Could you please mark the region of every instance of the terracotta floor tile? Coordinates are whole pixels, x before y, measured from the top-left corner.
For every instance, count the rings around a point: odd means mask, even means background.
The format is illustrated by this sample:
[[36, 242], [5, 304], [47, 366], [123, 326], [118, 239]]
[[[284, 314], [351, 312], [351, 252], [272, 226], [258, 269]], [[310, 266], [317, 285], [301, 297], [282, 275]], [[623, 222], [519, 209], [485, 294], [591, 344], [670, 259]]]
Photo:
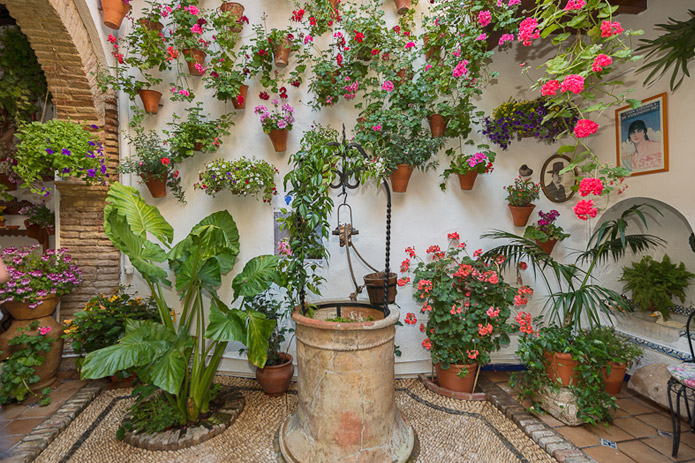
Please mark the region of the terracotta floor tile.
[[[637, 418], [655, 428], [668, 432], [673, 432], [672, 420], [670, 416], [666, 414], [662, 413], [651, 413], [653, 414], [638, 415]], [[682, 430], [687, 430], [688, 428], [687, 423], [682, 423]]]
[[560, 421], [548, 414], [544, 414], [540, 415], [539, 413], [538, 418], [540, 419], [544, 422], [550, 426], [555, 428], [557, 427], [564, 426], [564, 424]]
[[695, 433], [690, 432], [690, 431], [685, 423], [683, 423], [683, 425], [681, 435], [681, 443], [684, 443], [689, 446], [693, 448], [695, 448]]
[[71, 370], [69, 371], [58, 371], [56, 375], [58, 381], [66, 380], [67, 379], [71, 379], [76, 372], [75, 370]]
[[503, 382], [508, 382], [510, 374], [508, 372], [498, 371], [486, 371], [485, 374], [487, 378], [496, 383]]
[[61, 383], [56, 386], [53, 390], [78, 390], [88, 383], [88, 381], [76, 380], [70, 380]]
[[46, 417], [51, 415], [63, 405], [68, 398], [72, 397], [76, 391], [74, 390], [64, 391], [53, 392], [50, 394], [51, 402], [48, 406], [41, 406], [37, 404], [27, 410], [22, 416], [22, 418], [27, 418]]
[[657, 437], [657, 429], [644, 422], [635, 417], [618, 418], [614, 420], [614, 425], [625, 431], [636, 438], [651, 437]]
[[0, 407], [0, 420], [11, 420], [16, 418], [26, 411], [27, 407], [23, 404], [10, 404]]
[[629, 414], [619, 408], [616, 409], [610, 412], [610, 414], [614, 419], [617, 418], [630, 416]]
[[648, 446], [640, 441], [633, 441], [623, 442], [618, 445], [620, 451], [631, 458], [638, 463], [663, 463], [672, 462], [669, 458]]
[[[663, 454], [670, 457], [673, 443], [672, 438], [664, 437], [648, 438], [641, 441]], [[682, 442], [681, 442], [677, 456], [675, 461], [685, 461], [695, 459], [695, 450]]]
[[7, 435], [26, 434], [35, 428], [39, 424], [45, 419], [43, 418], [30, 418], [26, 419], [17, 419], [10, 422], [2, 431]]
[[22, 434], [9, 436], [0, 434], [0, 456], [4, 450], [6, 451], [25, 436]]
[[617, 404], [622, 410], [631, 415], [637, 415], [651, 413], [655, 413], [656, 410], [637, 400], [632, 398], [623, 398], [617, 400]]
[[588, 431], [582, 427], [576, 427], [562, 426], [564, 427], [554, 428], [576, 446], [581, 448], [601, 444], [598, 436]]
[[599, 424], [598, 426], [588, 425], [584, 426], [585, 429], [601, 438], [603, 438], [614, 442], [618, 442], [628, 440], [633, 440], [634, 437], [617, 426], [611, 425], [607, 427], [603, 424]]
[[584, 449], [583, 451], [599, 463], [634, 463], [634, 460], [629, 457], [618, 450], [608, 447], [600, 446]]

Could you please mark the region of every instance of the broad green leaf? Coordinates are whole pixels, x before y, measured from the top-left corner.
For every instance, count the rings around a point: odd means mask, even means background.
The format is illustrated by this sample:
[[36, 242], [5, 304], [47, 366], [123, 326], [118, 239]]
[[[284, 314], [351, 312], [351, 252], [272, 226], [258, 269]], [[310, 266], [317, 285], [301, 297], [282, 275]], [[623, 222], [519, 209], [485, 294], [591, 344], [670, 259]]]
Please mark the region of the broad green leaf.
[[251, 363], [258, 367], [263, 367], [267, 360], [267, 354], [270, 336], [274, 329], [276, 324], [275, 320], [266, 319], [264, 315], [258, 312], [252, 311], [247, 311], [244, 313], [248, 314], [247, 337], [245, 344], [248, 350], [247, 355]]
[[211, 304], [209, 315], [209, 322], [204, 337], [211, 340], [224, 342], [233, 341], [245, 342], [247, 337], [246, 334], [246, 316], [244, 312], [238, 310], [234, 310], [223, 313], [215, 304]]
[[576, 146], [574, 145], [563, 145], [556, 151], [560, 154], [566, 153], [573, 152], [576, 150]]
[[168, 351], [164, 353], [154, 365], [150, 377], [153, 384], [166, 391], [172, 394], [178, 394], [182, 386], [188, 364], [191, 349], [193, 348], [193, 340], [189, 333], [181, 329], [175, 342]]
[[633, 109], [641, 107], [642, 102], [640, 101], [642, 100], [632, 99], [628, 99], [626, 100], [631, 107]]
[[106, 201], [105, 215], [112, 209], [117, 211], [118, 214], [124, 216], [133, 233], [146, 238], [148, 232], [165, 244], [170, 245], [173, 238], [173, 228], [163, 217], [157, 208], [153, 206], [147, 205], [138, 192], [134, 187], [126, 186], [116, 182], [110, 188]]
[[172, 331], [160, 324], [152, 321], [134, 322], [128, 319], [126, 334], [117, 344], [87, 354], [82, 367], [82, 379], [94, 379], [112, 375], [119, 371], [154, 363], [161, 355], [165, 353], [177, 337]]
[[[571, 34], [569, 32], [565, 32], [553, 38], [552, 41], [553, 45], [557, 45], [561, 43], [569, 38]], [[544, 33], [545, 35], [545, 30]]]
[[232, 283], [235, 299], [240, 297], [251, 298], [263, 292], [269, 288], [273, 282], [279, 283], [281, 277], [278, 271], [279, 256], [271, 255], [262, 255], [253, 258], [246, 264], [242, 272], [235, 277]]

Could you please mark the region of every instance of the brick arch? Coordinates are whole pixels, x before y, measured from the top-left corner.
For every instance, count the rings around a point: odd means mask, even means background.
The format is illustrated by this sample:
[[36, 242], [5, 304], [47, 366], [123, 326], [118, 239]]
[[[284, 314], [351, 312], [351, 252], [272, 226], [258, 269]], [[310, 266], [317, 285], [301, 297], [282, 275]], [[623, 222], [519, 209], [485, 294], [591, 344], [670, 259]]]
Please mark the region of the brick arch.
[[[84, 0], [0, 0], [7, 8], [10, 14], [29, 41], [45, 74], [58, 119], [98, 125], [103, 128], [101, 136], [110, 168], [116, 167], [119, 159], [117, 98], [113, 95], [102, 93], [98, 88], [95, 75], [103, 51], [96, 49], [78, 8], [88, 11]], [[87, 186], [81, 183], [55, 182], [60, 194], [59, 217], [60, 222], [58, 238], [60, 246], [69, 248], [74, 259], [83, 271], [84, 282], [69, 295], [63, 296], [61, 306], [61, 318], [71, 318], [74, 313], [84, 307], [84, 303], [97, 293], [109, 291], [120, 282], [120, 254], [105, 236], [103, 228], [103, 211], [107, 188], [102, 186]], [[95, 31], [93, 24], [89, 24], [90, 30]]]

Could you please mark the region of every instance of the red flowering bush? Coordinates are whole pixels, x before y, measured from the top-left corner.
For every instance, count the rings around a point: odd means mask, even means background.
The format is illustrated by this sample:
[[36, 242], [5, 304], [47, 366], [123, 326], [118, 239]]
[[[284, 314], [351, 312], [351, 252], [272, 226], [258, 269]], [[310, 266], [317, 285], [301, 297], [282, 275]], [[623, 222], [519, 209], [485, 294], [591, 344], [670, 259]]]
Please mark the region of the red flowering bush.
[[[508, 322], [512, 305], [524, 305], [532, 291], [529, 287], [523, 286], [517, 289], [504, 282], [499, 272], [503, 260], [488, 262], [478, 258], [483, 251], [476, 251], [473, 258], [467, 255], [465, 243], [459, 243], [458, 233], [448, 234], [451, 243], [445, 251], [436, 245], [428, 247], [426, 260], [418, 258], [413, 248], [409, 247], [406, 251], [409, 257], [403, 262], [401, 269], [410, 270], [410, 258], [418, 261], [413, 270], [414, 298], [421, 304], [421, 312], [428, 315], [426, 323], [421, 323], [420, 328], [428, 336], [422, 343], [424, 348], [431, 351], [433, 363], [441, 363], [442, 368], [447, 369], [452, 364], [467, 364], [475, 362], [482, 365], [490, 362], [490, 354], [509, 344], [509, 334], [518, 329]], [[416, 324], [415, 315], [408, 313], [405, 320], [409, 324]]]

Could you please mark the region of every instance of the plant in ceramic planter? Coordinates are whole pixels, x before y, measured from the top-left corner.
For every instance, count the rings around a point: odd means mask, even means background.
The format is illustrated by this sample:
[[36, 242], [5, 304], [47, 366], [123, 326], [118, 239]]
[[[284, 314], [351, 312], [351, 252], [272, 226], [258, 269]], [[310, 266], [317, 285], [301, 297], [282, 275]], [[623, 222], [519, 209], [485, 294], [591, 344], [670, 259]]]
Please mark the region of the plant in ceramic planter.
[[167, 142], [173, 160], [178, 163], [193, 156], [197, 150], [206, 153], [212, 153], [218, 150], [224, 136], [229, 135], [228, 129], [233, 123], [229, 114], [225, 114], [217, 119], [211, 119], [203, 113], [203, 103], [199, 102], [194, 106], [190, 106], [185, 109], [187, 114], [185, 120], [176, 114], [173, 115], [173, 121], [167, 124], [171, 129], [163, 131], [168, 137]]
[[173, 41], [175, 49], [181, 52], [181, 57], [183, 57], [187, 66], [189, 73], [194, 76], [200, 76], [204, 75], [206, 71], [205, 62], [209, 42], [203, 37], [210, 32], [211, 26], [209, 11], [199, 9], [196, 1], [187, 0], [181, 4], [182, 8], [174, 8], [169, 13], [171, 20], [171, 37]]
[[46, 229], [54, 228], [55, 224], [55, 213], [48, 208], [45, 202], [32, 204], [19, 210], [19, 214], [25, 216], [28, 223], [35, 226]]
[[520, 176], [515, 179], [514, 184], [503, 187], [507, 192], [507, 196], [505, 199], [508, 203], [514, 219], [514, 226], [525, 226], [535, 205], [531, 203], [540, 198], [540, 184], [534, 183], [529, 176], [527, 179]]
[[[172, 246], [174, 230], [155, 207], [147, 205], [135, 189], [115, 183], [111, 186], [104, 213], [106, 234], [116, 248], [125, 253], [151, 289], [160, 317], [159, 321], [126, 321], [126, 333], [119, 343], [88, 354], [82, 368], [82, 378], [98, 378], [114, 374], [118, 370], [133, 369], [140, 380], [156, 389], [178, 412], [178, 426], [195, 423], [210, 410], [210, 401], [214, 393], [213, 380], [229, 341], [241, 341], [248, 347], [248, 359], [255, 365], [263, 365], [267, 358], [268, 339], [276, 323], [259, 313], [231, 308], [220, 299], [217, 292], [223, 275], [232, 270], [239, 251], [239, 233], [235, 222], [227, 210], [213, 213], [194, 226], [184, 239]], [[181, 302], [172, 307], [164, 298], [163, 285], [175, 287]], [[176, 280], [170, 283], [168, 270], [160, 266], [165, 261]], [[149, 240], [151, 236], [164, 246]]]
[[603, 345], [608, 363], [604, 368], [604, 378], [606, 385], [606, 391], [610, 394], [615, 394], [619, 393], [624, 380], [626, 369], [630, 367], [634, 361], [640, 357], [643, 353], [642, 349], [632, 342], [624, 335], [619, 333], [612, 327], [598, 327], [586, 332], [588, 341], [595, 344], [599, 343]]
[[5, 404], [13, 402], [23, 402], [30, 393], [39, 396], [39, 404], [43, 406], [50, 403], [50, 387], [41, 388], [40, 394], [35, 394], [32, 390], [32, 386], [40, 381], [35, 368], [40, 367], [46, 360], [45, 354], [50, 352], [54, 339], [46, 334], [51, 332], [51, 327], [45, 326], [39, 326], [39, 321], [35, 320], [26, 327], [17, 328], [18, 335], [9, 341], [8, 345], [16, 350], [4, 361], [0, 378], [0, 404]]
[[270, 203], [273, 196], [277, 194], [274, 177], [278, 172], [277, 168], [263, 160], [250, 159], [243, 157], [229, 161], [220, 159], [209, 162], [205, 166], [205, 170], [199, 173], [199, 183], [194, 184], [194, 189], [201, 189], [207, 194], [213, 197], [222, 190], [230, 190], [233, 194], [242, 196], [262, 194], [263, 202]]
[[338, 1], [334, 0], [315, 0], [307, 2], [305, 1], [294, 0], [294, 4], [295, 8], [292, 13], [292, 21], [302, 23], [306, 29], [306, 33], [314, 37], [320, 36], [333, 28], [334, 24], [341, 20]]
[[539, 211], [540, 219], [533, 225], [528, 226], [524, 232], [524, 238], [536, 241], [536, 244], [549, 254], [552, 250], [557, 241], [561, 241], [570, 236], [570, 234], [565, 233], [562, 227], [555, 224], [555, 222], [559, 216], [558, 210], [551, 210], [546, 213]]
[[[450, 166], [442, 172], [442, 176], [444, 180], [440, 185], [443, 192], [446, 188], [446, 181], [450, 175], [455, 174], [459, 176], [461, 188], [465, 190], [469, 190], [473, 188], [473, 184], [478, 174], [490, 173], [493, 169], [493, 163], [495, 159], [495, 153], [488, 149], [474, 154], [469, 154], [463, 155], [452, 147], [445, 152], [450, 158]], [[478, 145], [479, 149], [487, 148], [487, 145]]]
[[484, 121], [485, 128], [482, 133], [487, 136], [494, 143], [506, 150], [514, 139], [519, 140], [526, 137], [532, 137], [550, 144], [555, 143], [560, 136], [565, 135], [574, 127], [578, 119], [577, 113], [573, 113], [567, 117], [557, 117], [550, 119], [546, 117], [552, 111], [557, 113], [561, 109], [556, 106], [551, 109], [546, 101], [542, 98], [529, 101], [518, 101], [511, 99], [495, 109], [492, 117], [486, 117]]
[[35, 122], [28, 124], [22, 124], [16, 136], [20, 141], [16, 148], [15, 159], [18, 161], [14, 171], [24, 180], [23, 187], [29, 187], [32, 192], [46, 196], [50, 193], [46, 187], [39, 188], [35, 183], [41, 180], [43, 174], [56, 172], [60, 175], [76, 177], [82, 179], [89, 185], [96, 183], [105, 184], [108, 175], [102, 146], [95, 134], [87, 130], [83, 126], [69, 121], [52, 120], [45, 123]]
[[[599, 125], [595, 122], [607, 110], [626, 101], [633, 107], [639, 106], [641, 101], [627, 98], [628, 90], [621, 89], [623, 83], [609, 74], [612, 69], [641, 58], [632, 54], [630, 37], [643, 32], [626, 30], [614, 17], [616, 8], [604, 2], [578, 2], [563, 6], [552, 0], [540, 0], [520, 24], [518, 37], [524, 46], [530, 46], [538, 39], [552, 42], [556, 52], [540, 66], [541, 76], [534, 79], [532, 89], [537, 90], [546, 98], [546, 106], [550, 112], [543, 118], [547, 121], [580, 115], [575, 125], [568, 133], [576, 140], [574, 144], [561, 146], [558, 153], [571, 153], [572, 161], [565, 169], [570, 170], [578, 167], [584, 177], [598, 178], [604, 187], [599, 194], [592, 193], [592, 197], [605, 196], [611, 191], [619, 187], [617, 180], [629, 176], [629, 170], [611, 165], [606, 166], [588, 145], [588, 138], [599, 130]], [[587, 217], [583, 212], [587, 207], [593, 207], [593, 199], [579, 201], [575, 213], [580, 220]], [[596, 94], [607, 94], [611, 96], [597, 103]], [[558, 35], [551, 36], [556, 31]]]
[[17, 27], [6, 27], [0, 36], [0, 65], [4, 71], [0, 77], [0, 107], [7, 113], [2, 115], [16, 124], [22, 121], [27, 121], [38, 111], [37, 101], [47, 101], [50, 96], [48, 92], [46, 78], [33, 50], [25, 35]]
[[682, 261], [677, 265], [671, 262], [670, 257], [665, 254], [660, 262], [649, 256], [645, 256], [638, 262], [634, 262], [629, 266], [624, 267], [619, 281], [626, 282], [622, 291], [631, 291], [633, 303], [643, 311], [650, 310], [658, 310], [667, 320], [670, 315], [670, 309], [674, 307], [673, 298], [677, 297], [683, 304], [685, 300], [685, 290], [690, 286], [690, 281], [695, 275], [687, 270], [685, 265]]
[[144, 299], [129, 294], [126, 287], [120, 285], [111, 295], [103, 294], [92, 297], [85, 305], [83, 310], [76, 313], [74, 319], [65, 320], [66, 327], [64, 333], [64, 338], [70, 342], [74, 353], [79, 356], [77, 366], [81, 366], [85, 354], [116, 344], [125, 334], [127, 320], [145, 320], [158, 321], [159, 316], [152, 298]]
[[78, 267], [73, 261], [66, 248], [62, 248], [57, 250], [49, 249], [42, 253], [37, 252], [39, 245], [17, 248], [11, 247], [3, 249], [2, 258], [10, 275], [10, 280], [0, 286], [0, 303], [15, 302], [27, 303], [30, 310], [40, 306], [42, 298], [54, 296], [60, 297], [71, 292], [73, 288], [82, 282], [82, 273]]
[[263, 105], [256, 106], [253, 111], [259, 115], [264, 132], [268, 134], [272, 142], [276, 152], [282, 152], [286, 150], [288, 135], [295, 121], [294, 114], [294, 109], [287, 102], [281, 105], [278, 99], [272, 100], [273, 108], [271, 109]]
[[0, 146], [0, 151], [2, 158], [0, 158], [0, 183], [9, 190], [15, 190], [17, 185], [22, 183], [22, 179], [15, 173], [14, 168], [18, 163], [14, 157], [14, 153], [7, 151], [8, 152], [3, 152]]
[[181, 202], [185, 203], [185, 195], [182, 188], [179, 173], [176, 162], [172, 161], [169, 151], [157, 132], [153, 131], [146, 132], [141, 128], [137, 128], [134, 135], [127, 136], [135, 151], [135, 155], [123, 160], [119, 166], [119, 172], [124, 173], [130, 173], [138, 175], [147, 185], [153, 197], [163, 197], [166, 193], [166, 185], [170, 188], [175, 197]]
[[[458, 233], [449, 233], [449, 246], [443, 250], [435, 244], [427, 249], [428, 258], [424, 260], [416, 255], [412, 247], [405, 249], [408, 257], [402, 264], [401, 270], [413, 273], [414, 299], [421, 305], [421, 312], [427, 316], [427, 324], [421, 324], [421, 328], [427, 335], [422, 344], [431, 353], [433, 364], [438, 365], [438, 378], [441, 370], [447, 370], [454, 365], [459, 366], [472, 364], [473, 368], [461, 368], [457, 376], [463, 378], [470, 374], [477, 375], [477, 367], [490, 362], [490, 354], [509, 344], [509, 336], [516, 328], [507, 321], [511, 314], [511, 307], [526, 304], [526, 296], [533, 293], [529, 287], [514, 288], [502, 280], [499, 264], [479, 259], [481, 251], [475, 251], [473, 258], [467, 255], [465, 243], [460, 243]], [[405, 320], [407, 324], [416, 324], [415, 314], [408, 314]], [[411, 279], [402, 277], [398, 284], [405, 285]], [[416, 259], [416, 265], [410, 259]], [[439, 382], [440, 386], [449, 387]]]
[[[101, 91], [104, 92], [110, 88], [117, 92], [122, 92], [126, 94], [131, 101], [135, 101], [135, 97], [139, 95], [144, 91], [148, 91], [162, 82], [161, 78], [154, 77], [151, 73], [143, 72], [140, 80], [131, 74], [129, 69], [125, 66], [119, 66], [114, 68], [102, 69], [97, 73], [97, 82]], [[145, 110], [154, 115], [158, 110], [159, 99], [154, 105], [145, 105]]]

